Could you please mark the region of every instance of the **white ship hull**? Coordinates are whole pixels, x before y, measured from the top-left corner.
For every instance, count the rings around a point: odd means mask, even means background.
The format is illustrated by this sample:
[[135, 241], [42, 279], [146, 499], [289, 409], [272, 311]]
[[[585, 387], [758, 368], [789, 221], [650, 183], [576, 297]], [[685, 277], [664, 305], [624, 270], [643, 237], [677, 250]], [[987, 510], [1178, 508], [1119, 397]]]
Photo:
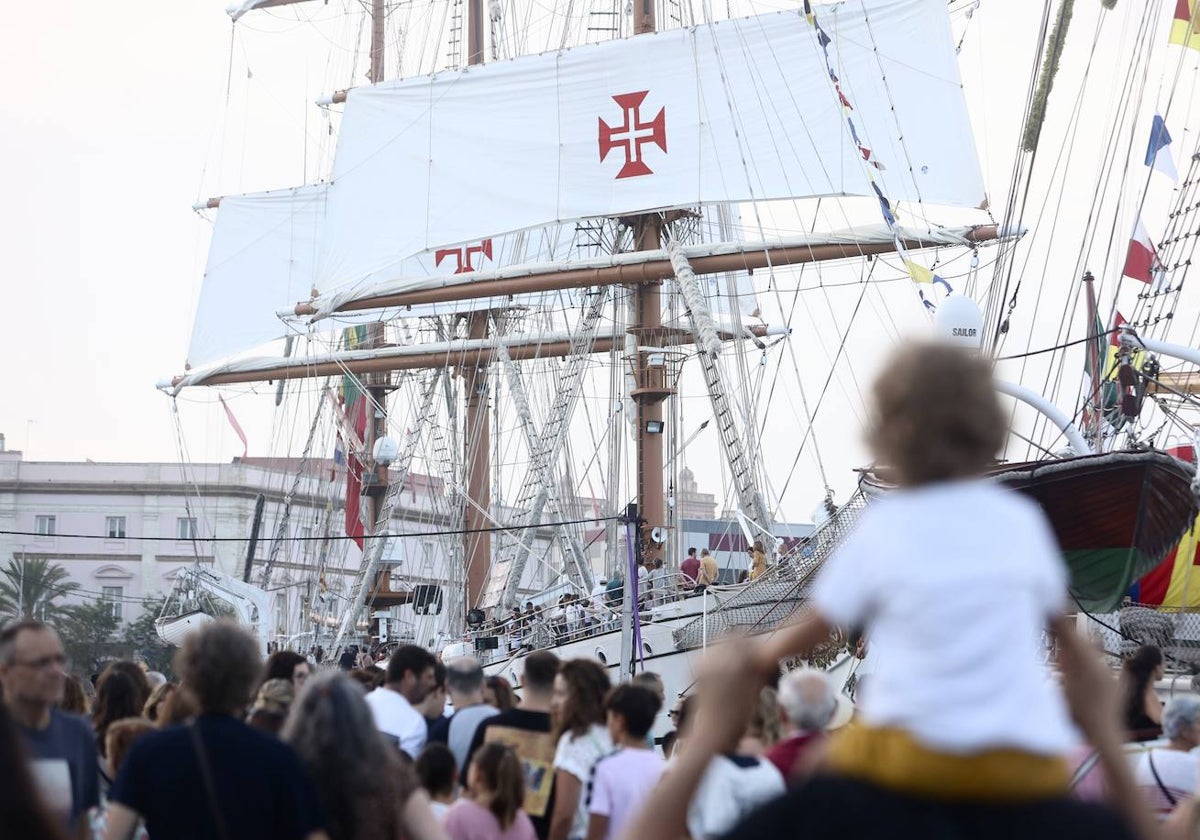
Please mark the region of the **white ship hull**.
[[213, 616], [198, 610], [174, 617], [156, 620], [155, 627], [158, 636], [168, 645], [180, 645], [185, 637], [193, 631], [214, 620]]
[[[696, 669], [705, 650], [701, 647], [680, 650], [673, 638], [674, 631], [700, 617], [703, 612], [680, 609], [677, 615], [648, 623], [641, 626], [642, 654], [636, 664], [636, 671], [650, 671], [658, 674], [663, 680], [666, 700], [652, 732], [657, 738], [673, 728], [667, 714], [680, 697], [692, 693]], [[607, 667], [613, 684], [618, 682], [622, 631], [618, 628], [612, 631], [544, 648], [565, 660], [583, 658], [599, 660]], [[514, 655], [499, 657], [484, 667], [485, 674], [505, 677], [514, 687], [519, 686], [527, 650]], [[860, 661], [847, 654], [841, 657], [827, 670], [837, 688], [841, 689], [851, 674], [855, 672]], [[686, 601], [665, 608], [689, 606]]]

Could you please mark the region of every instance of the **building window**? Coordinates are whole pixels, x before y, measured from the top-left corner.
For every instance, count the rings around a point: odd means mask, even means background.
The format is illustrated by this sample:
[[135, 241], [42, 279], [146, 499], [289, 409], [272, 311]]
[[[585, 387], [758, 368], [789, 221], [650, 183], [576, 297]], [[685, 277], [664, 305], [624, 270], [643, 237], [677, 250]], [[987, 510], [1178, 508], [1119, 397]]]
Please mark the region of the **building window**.
[[179, 517], [177, 520], [177, 538], [180, 540], [192, 540], [198, 537], [197, 525], [195, 517]]
[[311, 539], [313, 534], [312, 526], [306, 525], [298, 527], [298, 536], [300, 543], [301, 554], [306, 559], [311, 558], [313, 554], [315, 545], [315, 541]]
[[126, 518], [123, 516], [109, 516], [106, 520], [106, 534], [108, 539], [125, 539], [126, 535]]
[[43, 536], [53, 536], [56, 532], [56, 517], [52, 515], [38, 515], [35, 521], [35, 530], [38, 535]]
[[122, 609], [123, 587], [117, 586], [102, 586], [102, 593], [101, 602], [106, 605], [111, 616], [117, 619], [122, 619]]

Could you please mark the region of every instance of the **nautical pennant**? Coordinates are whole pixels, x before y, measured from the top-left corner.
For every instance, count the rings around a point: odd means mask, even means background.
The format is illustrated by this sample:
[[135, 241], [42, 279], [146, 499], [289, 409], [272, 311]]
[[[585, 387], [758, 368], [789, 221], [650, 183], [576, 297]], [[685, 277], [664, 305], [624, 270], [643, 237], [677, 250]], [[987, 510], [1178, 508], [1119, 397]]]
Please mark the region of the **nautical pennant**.
[[[361, 516], [362, 475], [364, 466], [358, 454], [351, 449], [347, 457], [345, 516], [345, 532], [361, 550], [363, 546], [364, 527]], [[362, 439], [366, 432], [369, 403], [369, 399], [359, 398], [350, 411], [350, 415], [354, 433]]]
[[1164, 120], [1160, 115], [1156, 114], [1153, 119], [1152, 127], [1144, 164], [1161, 172], [1171, 178], [1173, 182], [1178, 182], [1178, 173], [1169, 148], [1172, 139], [1168, 131]]
[[1200, 51], [1200, 0], [1176, 0], [1176, 8], [1168, 42]]
[[1154, 291], [1159, 291], [1165, 281], [1165, 271], [1155, 247], [1140, 218], [1136, 224], [1134, 236], [1129, 245], [1123, 275], [1151, 285]]
[[[893, 236], [894, 245], [914, 282], [918, 284], [918, 295], [923, 305], [930, 311], [936, 311], [936, 306], [925, 295], [922, 285], [942, 285], [948, 294], [953, 293], [953, 288], [946, 280], [909, 258], [899, 235], [898, 224], [888, 199], [883, 193], [870, 168], [866, 172], [872, 189], [877, 197], [882, 215]], [[882, 171], [885, 167], [873, 157], [872, 150], [862, 143], [850, 114], [855, 109], [844, 92], [830, 56], [829, 49], [832, 39], [823, 29], [812, 7], [810, 0], [804, 0], [803, 9], [807, 21], [815, 29], [818, 43], [822, 49], [829, 76], [844, 112], [850, 134], [863, 160], [872, 168]]]
[[[361, 483], [364, 466], [358, 452], [339, 435], [338, 444], [334, 456], [336, 462], [340, 454], [345, 458], [346, 468], [345, 532], [362, 550], [364, 529], [361, 517]], [[351, 426], [352, 431], [359, 441], [365, 440], [370, 400], [361, 388], [359, 379], [352, 374], [343, 377], [342, 388], [342, 407]], [[343, 337], [345, 349], [354, 349], [364, 346], [369, 338], [368, 328], [365, 324], [344, 328]]]
[[219, 400], [224, 410], [228, 420], [238, 437], [243, 444], [243, 459], [247, 457], [248, 449], [247, 437], [242, 427], [235, 417], [232, 411], [225, 401], [223, 396], [219, 395]]
[[940, 285], [944, 287], [949, 294], [952, 290], [949, 283], [943, 278], [924, 266], [912, 260], [906, 260], [905, 263], [911, 277], [916, 283], [930, 285]]
[[1120, 327], [1128, 323], [1127, 319], [1117, 310], [1114, 315], [1113, 328], [1109, 336], [1109, 343], [1110, 347], [1120, 347]]

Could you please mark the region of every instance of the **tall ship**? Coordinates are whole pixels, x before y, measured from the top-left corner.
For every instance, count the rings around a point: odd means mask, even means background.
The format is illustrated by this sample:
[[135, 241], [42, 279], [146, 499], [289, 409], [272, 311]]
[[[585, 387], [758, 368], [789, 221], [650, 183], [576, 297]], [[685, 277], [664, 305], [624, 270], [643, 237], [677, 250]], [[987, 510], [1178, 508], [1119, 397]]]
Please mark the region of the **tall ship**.
[[[1063, 4], [1038, 16], [976, 2], [881, 0], [791, 4], [785, 10], [648, 0], [570, 5], [542, 19], [518, 2], [373, 3], [356, 31], [370, 64], [369, 83], [325, 92], [313, 106], [336, 140], [328, 166], [313, 183], [200, 201], [213, 227], [186, 370], [159, 385], [172, 398], [198, 389], [273, 401], [278, 450], [299, 458], [295, 481], [315, 479], [330, 502], [320, 522], [292, 523], [286, 502], [263, 521], [266, 560], [234, 570], [198, 566], [182, 578], [158, 625], [166, 638], [208, 618], [197, 591], [236, 605], [264, 642], [327, 650], [408, 642], [481, 656], [490, 672], [519, 680], [523, 655], [536, 646], [663, 674], [670, 695], [687, 690], [695, 654], [730, 629], [766, 634], [803, 608], [808, 583], [866, 505], [890, 488], [866, 463], [857, 441], [872, 362], [897, 343], [937, 331], [996, 357], [1001, 390], [1014, 400], [1014, 435], [994, 478], [1036, 498], [1050, 516], [1067, 558], [1081, 612], [1106, 613], [1173, 551], [1196, 518], [1195, 458], [1181, 457], [1180, 440], [1194, 441], [1195, 310], [1183, 289], [1199, 230], [1198, 154], [1171, 146], [1167, 128], [1194, 145], [1183, 103], [1197, 63], [1192, 5]], [[1030, 59], [1003, 79], [1012, 114], [970, 104], [968, 63], [991, 29], [1020, 33]], [[983, 117], [1011, 122], [1012, 168], [989, 194], [974, 137]], [[728, 572], [700, 593], [678, 571], [698, 537]], [[240, 27], [260, 14], [311, 22], [298, 0], [247, 0], [228, 10]], [[716, 485], [722, 522], [700, 526], [682, 514], [696, 477]], [[1103, 117], [1088, 71], [1096, 61], [1121, 70], [1122, 92]], [[859, 661], [834, 638], [815, 658], [850, 682]], [[753, 544], [766, 554], [766, 572], [741, 581]], [[1086, 150], [1093, 194], [1074, 194]], [[1066, 203], [1087, 222], [1057, 227]], [[1152, 243], [1141, 219], [1168, 224]], [[284, 616], [268, 594], [286, 589]], [[1164, 147], [1176, 180], [1159, 171]], [[1149, 75], [1165, 79], [1152, 102]]]

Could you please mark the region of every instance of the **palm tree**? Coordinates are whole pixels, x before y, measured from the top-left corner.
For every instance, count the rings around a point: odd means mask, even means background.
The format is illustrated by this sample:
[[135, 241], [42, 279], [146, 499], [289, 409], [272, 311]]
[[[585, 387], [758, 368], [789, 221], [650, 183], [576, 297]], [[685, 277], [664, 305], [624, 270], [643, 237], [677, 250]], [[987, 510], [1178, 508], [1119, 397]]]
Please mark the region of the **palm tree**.
[[6, 567], [0, 570], [0, 618], [13, 619], [36, 618], [47, 621], [52, 621], [63, 614], [63, 608], [55, 604], [58, 599], [79, 589], [80, 584], [69, 581], [68, 572], [60, 565], [51, 563], [47, 558], [12, 558]]

